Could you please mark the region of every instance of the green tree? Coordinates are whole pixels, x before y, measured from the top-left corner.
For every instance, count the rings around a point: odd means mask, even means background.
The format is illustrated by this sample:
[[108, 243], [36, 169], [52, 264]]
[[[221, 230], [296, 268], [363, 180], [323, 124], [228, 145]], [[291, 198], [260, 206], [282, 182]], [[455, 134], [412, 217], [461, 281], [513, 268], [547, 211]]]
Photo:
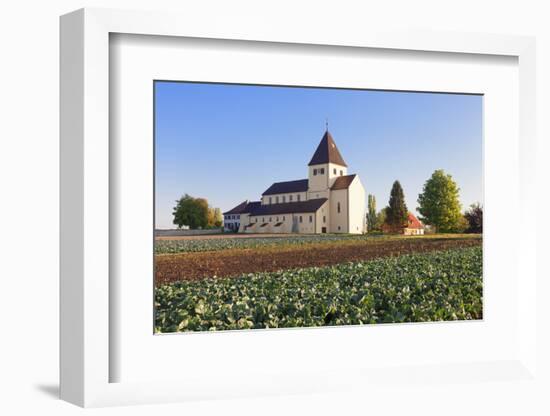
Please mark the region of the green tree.
[[424, 185], [422, 193], [418, 197], [419, 206], [418, 211], [421, 215], [421, 220], [426, 224], [434, 226], [437, 232], [462, 232], [465, 226], [461, 212], [461, 205], [459, 199], [459, 188], [450, 175], [441, 170], [436, 170]]
[[406, 208], [404, 193], [399, 181], [396, 180], [393, 184], [390, 194], [389, 204], [386, 215], [386, 223], [392, 231], [397, 231], [407, 225], [408, 213], [407, 206]]
[[207, 200], [203, 198], [194, 198], [186, 193], [183, 197], [176, 201], [176, 205], [173, 210], [173, 217], [174, 215], [173, 223], [179, 227], [188, 226], [192, 229], [205, 228], [208, 224], [208, 216], [209, 208]]
[[367, 222], [367, 226], [368, 232], [371, 232], [377, 228], [376, 202], [376, 199], [374, 195], [369, 194], [368, 197], [368, 205]]
[[468, 227], [466, 231], [472, 233], [482, 233], [483, 227], [483, 207], [479, 203], [475, 203], [470, 206], [469, 210], [465, 212], [465, 217], [468, 222]]
[[387, 215], [387, 213], [389, 209], [390, 208], [386, 206], [377, 214], [376, 221], [376, 229], [378, 230], [382, 230], [382, 226], [386, 223]]

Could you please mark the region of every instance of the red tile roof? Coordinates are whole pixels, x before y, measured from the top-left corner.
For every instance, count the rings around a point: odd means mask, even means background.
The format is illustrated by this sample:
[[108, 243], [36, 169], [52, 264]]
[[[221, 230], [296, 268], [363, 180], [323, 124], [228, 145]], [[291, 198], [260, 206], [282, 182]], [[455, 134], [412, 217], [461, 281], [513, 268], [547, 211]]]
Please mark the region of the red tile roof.
[[418, 229], [422, 229], [423, 227], [422, 223], [410, 212], [408, 214], [408, 223], [407, 228]]

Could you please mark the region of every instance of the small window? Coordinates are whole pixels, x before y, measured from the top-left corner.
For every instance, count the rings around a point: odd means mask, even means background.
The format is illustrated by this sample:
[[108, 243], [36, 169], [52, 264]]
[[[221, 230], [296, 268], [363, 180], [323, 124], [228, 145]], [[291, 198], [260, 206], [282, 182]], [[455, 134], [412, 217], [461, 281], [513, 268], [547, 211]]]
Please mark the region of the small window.
[[283, 223], [285, 220], [285, 216], [283, 216]]
[[316, 176], [317, 174], [317, 169], [313, 169], [313, 175]]
[[255, 218], [255, 222], [257, 223], [258, 222], [258, 218]]
[[293, 195], [290, 195], [289, 197], [289, 201], [292, 202], [293, 200]]
[[282, 196], [282, 202], [285, 203], [286, 201], [286, 196]]
[[270, 217], [269, 220], [269, 222], [272, 222], [272, 217]]
[[309, 222], [312, 223], [313, 221], [313, 217], [311, 214], [309, 217]]
[[339, 201], [337, 204], [337, 212], [340, 213], [341, 211], [341, 206]]
[[262, 218], [262, 223], [265, 223], [265, 217]]
[[272, 197], [269, 197], [269, 204], [273, 203], [272, 202]]
[[323, 223], [326, 223], [326, 216], [323, 216]]
[[343, 176], [343, 170], [340, 170], [340, 176]]
[[276, 217], [276, 222], [279, 222], [279, 217]]
[[302, 216], [299, 216], [299, 222], [302, 223], [303, 221]]
[[237, 219], [240, 219], [240, 215], [237, 215]]
[[279, 197], [277, 196], [275, 200], [278, 205], [279, 202]]
[[299, 193], [297, 196], [297, 201], [300, 201], [301, 199], [301, 197]]
[[335, 167], [333, 170], [333, 174], [336, 175], [337, 174], [337, 170]]
[[341, 230], [341, 228], [342, 227], [338, 226], [338, 230]]

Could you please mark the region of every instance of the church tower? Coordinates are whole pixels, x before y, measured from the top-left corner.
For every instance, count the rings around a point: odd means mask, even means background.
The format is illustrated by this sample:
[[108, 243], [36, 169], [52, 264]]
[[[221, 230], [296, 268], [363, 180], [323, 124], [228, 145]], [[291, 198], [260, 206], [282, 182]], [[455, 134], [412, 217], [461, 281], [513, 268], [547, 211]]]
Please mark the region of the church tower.
[[337, 177], [347, 175], [347, 166], [336, 145], [332, 136], [327, 128], [311, 160], [308, 165], [309, 172], [308, 177], [309, 181], [308, 192], [308, 199], [325, 198], [329, 198], [329, 191]]

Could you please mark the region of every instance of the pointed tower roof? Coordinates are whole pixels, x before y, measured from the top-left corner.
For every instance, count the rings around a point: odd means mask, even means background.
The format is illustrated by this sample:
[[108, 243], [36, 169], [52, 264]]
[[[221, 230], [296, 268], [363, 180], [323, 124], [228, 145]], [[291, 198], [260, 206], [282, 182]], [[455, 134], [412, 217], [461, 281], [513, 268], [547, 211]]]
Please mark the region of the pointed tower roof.
[[328, 163], [332, 163], [337, 164], [341, 166], [347, 167], [347, 165], [343, 159], [337, 147], [331, 134], [327, 129], [320, 142], [308, 166]]

